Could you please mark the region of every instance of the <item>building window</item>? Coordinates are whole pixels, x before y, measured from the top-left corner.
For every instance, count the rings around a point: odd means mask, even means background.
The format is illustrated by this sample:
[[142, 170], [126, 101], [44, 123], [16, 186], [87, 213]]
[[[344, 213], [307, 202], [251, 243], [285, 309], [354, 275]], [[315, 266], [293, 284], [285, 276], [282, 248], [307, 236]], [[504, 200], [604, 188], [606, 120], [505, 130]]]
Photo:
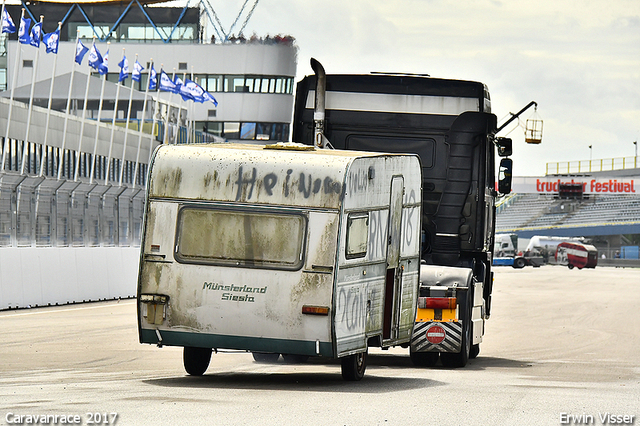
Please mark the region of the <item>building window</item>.
[[240, 123], [238, 122], [225, 122], [224, 125], [223, 137], [230, 139], [239, 139], [240, 133]]
[[178, 67], [179, 70], [187, 70], [188, 68], [188, 66], [186, 62], [179, 62]]
[[23, 68], [33, 68], [33, 60], [23, 60]]
[[217, 113], [217, 110], [213, 109], [209, 109], [211, 110], [208, 110], [208, 116], [209, 118], [216, 117]]
[[256, 137], [256, 123], [242, 123], [240, 135], [240, 139], [249, 140], [254, 140]]

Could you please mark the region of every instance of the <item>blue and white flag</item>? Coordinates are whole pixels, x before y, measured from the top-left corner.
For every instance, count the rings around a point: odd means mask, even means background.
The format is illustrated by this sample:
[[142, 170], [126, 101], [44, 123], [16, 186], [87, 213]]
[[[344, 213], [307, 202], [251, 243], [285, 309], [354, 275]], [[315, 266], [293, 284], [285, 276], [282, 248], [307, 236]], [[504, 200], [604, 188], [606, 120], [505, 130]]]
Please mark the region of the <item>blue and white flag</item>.
[[82, 43], [79, 38], [77, 42], [76, 49], [75, 62], [81, 65], [83, 59], [85, 55], [89, 50], [90, 49], [85, 46]]
[[203, 97], [205, 101], [210, 101], [216, 106], [218, 106], [218, 102], [217, 101], [209, 92], [205, 91], [204, 90]]
[[16, 32], [16, 27], [11, 17], [6, 9], [5, 8], [2, 17], [2, 33], [9, 33], [11, 34]]
[[174, 93], [178, 93], [177, 90], [177, 84], [172, 81], [171, 80], [164, 70], [161, 70], [160, 77], [160, 82], [159, 86], [160, 90], [164, 91], [168, 91]]
[[41, 39], [42, 31], [42, 22], [38, 22], [32, 27], [31, 31], [30, 40], [29, 44], [35, 47], [39, 48]]
[[134, 64], [132, 74], [131, 76], [133, 81], [140, 82], [141, 80], [141, 73], [144, 69], [144, 67], [136, 60]]
[[121, 82], [125, 80], [129, 77], [129, 65], [126, 56], [123, 56], [123, 59], [117, 64], [120, 68], [119, 78], [118, 82]]
[[100, 75], [104, 75], [108, 73], [108, 61], [109, 51], [108, 49], [104, 56], [102, 61], [98, 66], [98, 70]]
[[157, 73], [152, 65], [150, 70], [149, 77], [149, 85], [148, 87], [150, 91], [154, 91], [157, 90]]
[[180, 93], [184, 100], [192, 100], [199, 103], [204, 103], [204, 89], [192, 80], [186, 79], [184, 83], [180, 88]]
[[45, 45], [46, 49], [46, 53], [52, 53], [57, 54], [58, 52], [60, 30], [58, 27], [55, 32], [45, 34], [42, 39], [42, 40]]
[[92, 46], [89, 51], [88, 64], [91, 67], [97, 70], [98, 68], [102, 63], [103, 59], [100, 53], [94, 43], [93, 42]]
[[179, 90], [183, 83], [182, 81], [177, 74], [174, 77], [174, 81], [173, 81], [176, 86], [176, 93], [179, 93]]
[[21, 20], [18, 35], [18, 39], [20, 43], [25, 44], [30, 44], [31, 40], [31, 38], [29, 34], [29, 28], [31, 24], [31, 19], [22, 17]]

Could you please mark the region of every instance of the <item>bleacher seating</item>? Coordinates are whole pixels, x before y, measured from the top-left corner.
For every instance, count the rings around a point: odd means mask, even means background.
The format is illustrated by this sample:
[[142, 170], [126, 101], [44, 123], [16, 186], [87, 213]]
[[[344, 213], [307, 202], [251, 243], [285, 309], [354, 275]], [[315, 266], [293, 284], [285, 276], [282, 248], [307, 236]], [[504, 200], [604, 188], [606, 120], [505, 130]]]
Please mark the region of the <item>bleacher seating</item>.
[[[507, 232], [519, 229], [541, 229], [549, 227], [601, 226], [611, 224], [619, 224], [631, 222], [640, 223], [640, 195], [593, 195], [588, 200], [576, 201], [558, 200], [556, 196], [549, 194], [519, 194], [509, 205], [501, 209], [496, 218], [496, 232]], [[559, 211], [562, 204], [567, 207], [566, 211]]]

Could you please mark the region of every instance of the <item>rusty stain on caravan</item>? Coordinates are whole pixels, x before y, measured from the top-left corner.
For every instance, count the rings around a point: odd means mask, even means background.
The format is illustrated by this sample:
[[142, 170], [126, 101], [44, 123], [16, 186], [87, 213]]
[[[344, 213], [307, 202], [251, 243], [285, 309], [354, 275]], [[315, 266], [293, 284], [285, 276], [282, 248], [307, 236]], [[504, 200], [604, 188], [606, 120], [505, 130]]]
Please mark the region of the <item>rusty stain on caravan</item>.
[[153, 189], [154, 192], [165, 195], [178, 193], [182, 180], [182, 168], [177, 168], [166, 171], [159, 176], [156, 176], [154, 180], [151, 181], [153, 185], [157, 185], [158, 189]]

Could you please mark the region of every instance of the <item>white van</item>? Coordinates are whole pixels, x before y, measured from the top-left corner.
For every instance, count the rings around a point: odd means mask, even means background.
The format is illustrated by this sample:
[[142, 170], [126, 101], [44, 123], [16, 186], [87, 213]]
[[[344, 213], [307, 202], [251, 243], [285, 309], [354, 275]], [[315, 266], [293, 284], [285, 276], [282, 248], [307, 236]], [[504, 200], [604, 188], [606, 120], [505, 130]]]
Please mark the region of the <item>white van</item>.
[[342, 376], [348, 380], [360, 380], [365, 372], [368, 345], [384, 347], [409, 344], [416, 314], [420, 262], [421, 196], [421, 168], [419, 156], [320, 149], [306, 145], [283, 143], [268, 146], [231, 144], [160, 146], [155, 152], [150, 171], [138, 284], [138, 324], [141, 343], [184, 347], [184, 366], [189, 375], [203, 375], [208, 367], [213, 349], [235, 349], [251, 351], [257, 361], [276, 359], [280, 356], [342, 358]]

